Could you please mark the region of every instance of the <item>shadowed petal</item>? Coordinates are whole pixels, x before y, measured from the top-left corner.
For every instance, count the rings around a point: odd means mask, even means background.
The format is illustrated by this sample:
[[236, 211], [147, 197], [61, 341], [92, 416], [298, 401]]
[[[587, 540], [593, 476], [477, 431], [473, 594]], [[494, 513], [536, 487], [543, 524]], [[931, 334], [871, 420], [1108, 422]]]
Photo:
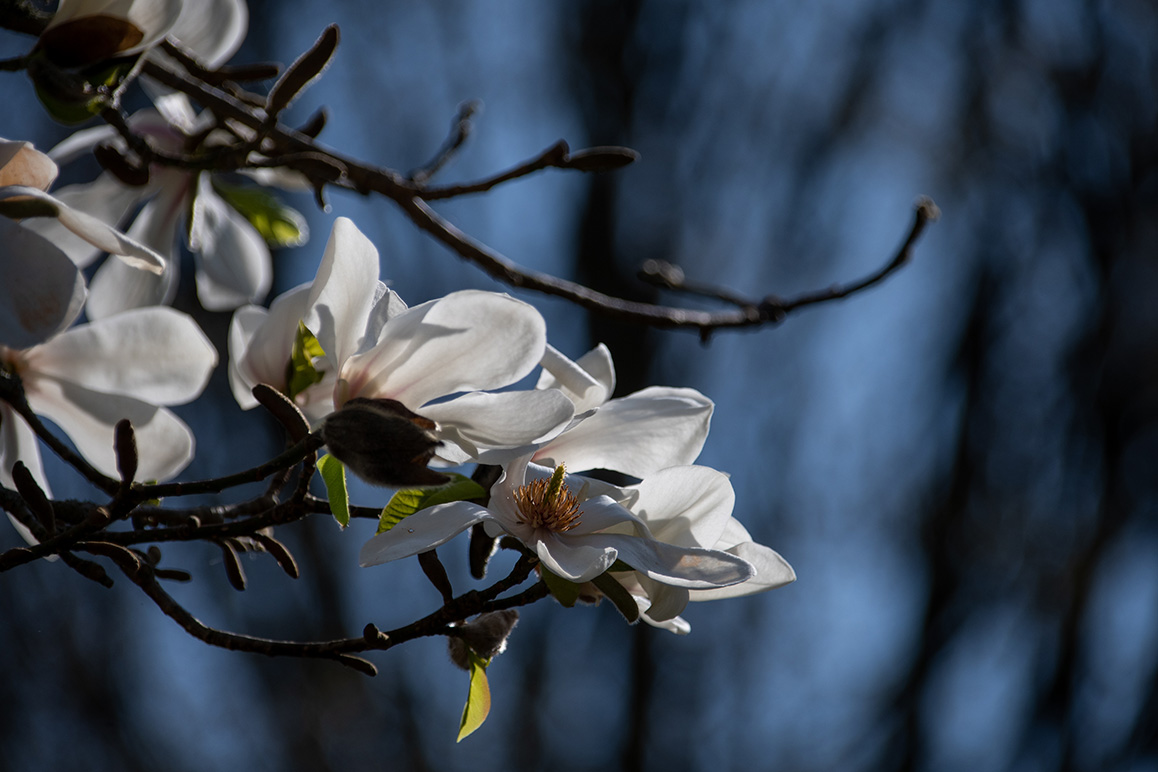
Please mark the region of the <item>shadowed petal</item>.
[[0, 280], [0, 343], [16, 349], [25, 349], [47, 340], [68, 326], [79, 314], [85, 301], [86, 293], [83, 277], [75, 264], [49, 241], [6, 218], [0, 216]]
[[680, 548], [651, 539], [602, 533], [571, 537], [570, 541], [576, 543], [593, 543], [614, 547], [623, 561], [642, 574], [662, 583], [692, 589], [705, 589], [736, 584], [747, 580], [755, 575], [755, 569], [746, 561], [729, 553], [712, 550]]
[[359, 566], [366, 567], [384, 563], [434, 549], [475, 524], [489, 518], [489, 512], [484, 508], [469, 502], [460, 501], [436, 506], [421, 510], [405, 518], [393, 528], [370, 539], [361, 549], [359, 555]]

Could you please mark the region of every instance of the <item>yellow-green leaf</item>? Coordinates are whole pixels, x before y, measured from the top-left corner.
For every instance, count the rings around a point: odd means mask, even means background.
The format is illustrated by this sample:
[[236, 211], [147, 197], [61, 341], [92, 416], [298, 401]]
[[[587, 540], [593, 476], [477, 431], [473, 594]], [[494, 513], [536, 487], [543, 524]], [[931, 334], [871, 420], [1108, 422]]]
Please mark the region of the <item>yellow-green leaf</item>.
[[323, 374], [315, 368], [314, 361], [324, 355], [324, 351], [317, 338], [300, 320], [291, 351], [291, 356], [286, 368], [287, 395], [291, 400], [311, 386], [323, 380]]
[[281, 202], [277, 196], [265, 187], [230, 185], [214, 179], [213, 185], [218, 194], [253, 226], [272, 248], [300, 246], [308, 240], [309, 231], [305, 218], [296, 210]]
[[338, 459], [331, 455], [327, 454], [318, 459], [317, 466], [326, 487], [331, 510], [336, 520], [343, 529], [348, 525], [350, 519], [346, 484], [345, 467]]
[[489, 686], [486, 674], [486, 668], [491, 661], [481, 657], [472, 651], [468, 651], [470, 666], [470, 683], [468, 697], [463, 712], [460, 724], [460, 729], [456, 742], [460, 741], [478, 729], [485, 721], [490, 712], [491, 702]]
[[422, 509], [441, 504], [455, 501], [477, 499], [486, 496], [486, 490], [468, 477], [452, 473], [450, 482], [435, 487], [425, 488], [403, 489], [396, 492], [381, 514], [377, 533], [389, 531], [406, 517]]

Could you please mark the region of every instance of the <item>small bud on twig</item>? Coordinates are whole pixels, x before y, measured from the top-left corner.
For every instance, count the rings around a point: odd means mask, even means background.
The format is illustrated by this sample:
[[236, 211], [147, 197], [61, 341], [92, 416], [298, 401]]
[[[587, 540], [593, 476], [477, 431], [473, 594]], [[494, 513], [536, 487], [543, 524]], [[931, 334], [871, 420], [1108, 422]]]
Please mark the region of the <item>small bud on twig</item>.
[[252, 393], [259, 403], [279, 421], [286, 430], [291, 441], [298, 442], [305, 438], [309, 433], [309, 422], [299, 408], [286, 395], [267, 384], [259, 383], [253, 387]]
[[356, 398], [348, 401], [341, 409], [327, 417], [322, 429], [323, 438], [331, 454], [367, 483], [390, 487], [429, 486], [446, 483], [450, 477], [426, 467], [440, 443], [433, 431], [437, 427], [434, 422], [411, 411], [396, 400]]
[[117, 465], [122, 481], [127, 484], [131, 483], [134, 479], [138, 468], [139, 458], [137, 446], [135, 440], [135, 433], [131, 423], [128, 419], [122, 419], [115, 425], [114, 436], [114, 447]]
[[484, 659], [491, 659], [505, 650], [508, 637], [518, 621], [518, 612], [513, 609], [505, 610], [481, 614], [472, 621], [457, 626], [449, 639], [449, 652], [452, 660], [456, 665], [465, 670], [469, 669], [468, 648]]
[[13, 481], [18, 492], [27, 504], [47, 534], [52, 535], [56, 530], [54, 510], [52, 504], [33, 476], [31, 472], [22, 461], [17, 461], [12, 470]]

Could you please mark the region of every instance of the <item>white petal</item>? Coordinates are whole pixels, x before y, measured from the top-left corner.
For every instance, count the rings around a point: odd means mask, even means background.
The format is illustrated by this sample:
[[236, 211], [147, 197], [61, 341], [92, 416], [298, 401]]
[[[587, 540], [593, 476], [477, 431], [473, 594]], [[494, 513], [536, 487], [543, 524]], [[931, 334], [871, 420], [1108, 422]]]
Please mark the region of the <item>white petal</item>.
[[[119, 136], [115, 128], [107, 124], [94, 127], [78, 130], [54, 146], [48, 153], [49, 157], [57, 164], [63, 165], [91, 152], [95, 146], [104, 142], [113, 140]], [[58, 197], [61, 191], [57, 191]]]
[[385, 326], [390, 320], [408, 310], [408, 306], [397, 293], [388, 287], [381, 281], [377, 281], [374, 304], [366, 323], [366, 327], [362, 342], [357, 353], [362, 353], [376, 345]]
[[438, 423], [440, 439], [461, 449], [468, 459], [489, 464], [501, 464], [527, 452], [529, 446], [549, 438], [567, 426], [572, 416], [573, 404], [558, 390], [542, 391], [519, 391], [495, 393], [474, 392], [448, 401], [427, 406], [421, 409], [421, 414]]
[[[137, 188], [126, 186], [110, 173], [105, 172], [90, 183], [65, 186], [54, 192], [54, 196], [65, 205], [77, 211], [85, 212], [111, 226], [115, 226], [124, 220], [141, 198], [150, 192], [148, 188]], [[102, 253], [101, 249], [71, 231], [57, 218], [32, 218], [25, 222], [25, 226], [47, 238], [61, 248], [75, 262], [82, 267], [91, 263]], [[163, 255], [168, 254], [167, 250], [157, 250]]]
[[384, 563], [434, 549], [475, 524], [490, 517], [486, 509], [472, 503], [460, 501], [436, 506], [421, 510], [405, 518], [391, 530], [373, 537], [361, 549], [359, 555], [359, 566], [366, 567]]
[[575, 471], [600, 468], [618, 471], [641, 479], [665, 467], [691, 464], [699, 454], [708, 433], [713, 403], [694, 389], [651, 387], [624, 398], [611, 400], [535, 453], [535, 462], [550, 466], [562, 463]]
[[593, 579], [606, 571], [615, 562], [617, 554], [616, 549], [604, 544], [584, 543], [572, 538], [560, 537], [553, 533], [547, 533], [542, 539], [534, 543], [535, 550], [545, 568], [563, 578], [576, 583], [582, 583]]
[[677, 587], [657, 582], [645, 576], [639, 576], [639, 584], [651, 602], [647, 614], [654, 622], [663, 622], [674, 618], [684, 611], [687, 605], [691, 591], [683, 587]]
[[[268, 316], [268, 310], [258, 306], [248, 305], [237, 309], [231, 319], [228, 335], [228, 348], [229, 352], [228, 373], [231, 389], [240, 407], [248, 411], [259, 404], [252, 394], [252, 388], [263, 381], [254, 370], [247, 357], [249, 345], [255, 333], [265, 322]], [[269, 382], [276, 389], [279, 383]], [[284, 381], [284, 374], [279, 380]]]
[[29, 403], [35, 412], [52, 420], [70, 437], [82, 455], [100, 471], [108, 476], [116, 476], [116, 462], [113, 447], [114, 427], [119, 420], [127, 418], [132, 422], [139, 453], [138, 479], [168, 479], [186, 466], [193, 456], [193, 437], [188, 427], [169, 410], [124, 396], [103, 394], [72, 384], [63, 384], [47, 378], [37, 378], [34, 389], [28, 392]]
[[264, 240], [248, 221], [213, 191], [207, 175], [202, 175], [195, 206], [194, 226], [190, 236], [190, 248], [198, 258], [197, 280], [198, 296], [204, 308], [211, 311], [231, 310], [247, 303], [261, 300], [268, 292], [273, 279], [269, 250]]
[[766, 546], [746, 541], [727, 550], [752, 564], [757, 574], [751, 579], [740, 584], [717, 589], [692, 591], [690, 598], [693, 602], [744, 596], [777, 588], [795, 581], [796, 577], [794, 570], [780, 555]]
[[590, 374], [577, 363], [565, 357], [556, 349], [548, 344], [541, 362], [543, 370], [536, 385], [536, 389], [558, 389], [574, 402], [576, 414], [601, 406], [611, 395], [605, 384]]
[[686, 635], [690, 633], [691, 627], [689, 623], [681, 617], [678, 616], [668, 620], [660, 621], [653, 620], [648, 614], [644, 613], [641, 617], [643, 621], [653, 627], [671, 632], [678, 635]]
[[166, 264], [164, 258], [155, 251], [120, 232], [107, 223], [87, 213], [72, 208], [62, 201], [38, 189], [19, 186], [11, 186], [0, 191], [0, 199], [24, 196], [41, 201], [55, 208], [55, 215], [60, 224], [76, 235], [101, 250], [110, 253], [135, 268], [153, 273], [160, 274]]
[[545, 345], [545, 322], [533, 307], [502, 294], [467, 290], [411, 308], [395, 317], [384, 327], [379, 341], [371, 350], [347, 360], [340, 375], [348, 384], [349, 396], [393, 398], [416, 410], [429, 401], [454, 393], [500, 388], [516, 381], [531, 371], [542, 357]]
[[244, 0], [186, 0], [179, 17], [169, 34], [194, 53], [202, 63], [213, 69], [227, 61], [243, 42], [247, 31], [248, 13]]
[[0, 343], [16, 349], [24, 349], [43, 342], [68, 327], [82, 309], [86, 294], [84, 279], [76, 265], [61, 251], [48, 241], [7, 218], [0, 218], [0, 278]]
[[335, 370], [359, 349], [375, 301], [379, 271], [379, 256], [375, 247], [348, 218], [340, 217], [335, 220], [319, 269], [310, 289], [307, 305], [310, 310], [304, 323], [314, 333]]
[[700, 466], [683, 466], [664, 469], [649, 476], [633, 488], [639, 491], [639, 497], [632, 507], [634, 513], [646, 522], [657, 539], [677, 546], [722, 549], [726, 546], [717, 544], [731, 519], [735, 498], [734, 491], [727, 476], [711, 468]]
[[156, 404], [183, 404], [197, 397], [204, 388], [217, 361], [216, 351], [191, 317], [168, 307], [150, 307], [129, 311], [73, 328], [27, 353], [29, 368], [39, 374], [99, 392], [125, 396]]
[[734, 555], [722, 551], [681, 548], [651, 539], [599, 533], [588, 535], [571, 537], [570, 541], [585, 544], [598, 544], [612, 547], [618, 551], [620, 559], [645, 576], [665, 584], [692, 589], [705, 589], [736, 584], [747, 580], [756, 574], [750, 563]]

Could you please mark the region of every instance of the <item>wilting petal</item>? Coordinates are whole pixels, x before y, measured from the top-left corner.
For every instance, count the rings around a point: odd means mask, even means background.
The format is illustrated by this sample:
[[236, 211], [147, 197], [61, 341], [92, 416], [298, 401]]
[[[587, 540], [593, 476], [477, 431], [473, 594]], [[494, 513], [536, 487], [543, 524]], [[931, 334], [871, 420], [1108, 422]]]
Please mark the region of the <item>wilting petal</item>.
[[436, 403], [420, 409], [422, 415], [439, 423], [439, 439], [456, 447], [463, 452], [457, 455], [451, 447], [440, 448], [437, 455], [452, 463], [463, 463], [468, 460], [499, 465], [527, 452], [527, 446], [546, 440], [566, 427], [572, 417], [573, 405], [564, 395], [556, 390], [540, 391], [536, 390], [493, 393], [473, 392], [443, 403]]
[[611, 546], [618, 551], [620, 559], [642, 574], [662, 583], [692, 589], [705, 589], [736, 584], [747, 580], [755, 575], [755, 569], [747, 561], [728, 553], [713, 550], [680, 548], [650, 539], [602, 533], [571, 537], [568, 541], [581, 544], [587, 543]]
[[28, 394], [29, 403], [35, 412], [52, 420], [68, 435], [82, 455], [100, 471], [110, 477], [117, 474], [113, 445], [115, 424], [125, 417], [132, 422], [139, 453], [138, 479], [164, 480], [173, 476], [186, 466], [193, 456], [193, 437], [188, 427], [170, 411], [129, 397], [99, 393], [74, 384], [63, 384], [47, 378], [38, 378]]
[[719, 471], [703, 466], [669, 467], [649, 476], [633, 487], [639, 491], [639, 497], [632, 509], [648, 526], [658, 540], [682, 547], [700, 547], [724, 549], [718, 542], [731, 518], [735, 499], [734, 491], [728, 477]]
[[466, 290], [411, 308], [390, 320], [374, 348], [347, 360], [340, 375], [349, 384], [347, 397], [380, 397], [393, 398], [415, 409], [434, 399], [455, 393], [498, 388], [511, 384], [530, 372], [540, 360], [545, 346], [545, 322], [533, 307], [501, 293]]
[[169, 34], [194, 53], [200, 61], [211, 69], [215, 69], [230, 58], [243, 42], [247, 31], [248, 13], [244, 0], [185, 0], [179, 17]]
[[152, 307], [125, 312], [68, 330], [26, 354], [29, 367], [40, 376], [46, 376], [65, 383], [73, 383], [98, 392], [121, 395], [157, 404], [183, 404], [197, 397], [203, 389], [217, 361], [217, 352], [191, 317], [167, 307]]
[[232, 310], [242, 305], [262, 299], [268, 293], [272, 279], [269, 249], [262, 237], [244, 218], [213, 191], [207, 175], [202, 175], [195, 203], [194, 224], [190, 234], [190, 248], [196, 255], [198, 262], [197, 280], [198, 296], [204, 308], [211, 311]]
[[575, 471], [600, 468], [618, 471], [641, 479], [663, 468], [691, 464], [698, 455], [707, 436], [713, 403], [694, 389], [652, 387], [604, 404], [592, 415], [580, 422], [536, 452], [534, 462], [549, 466], [564, 464]]
[[0, 275], [3, 279], [0, 283], [0, 343], [16, 349], [25, 349], [47, 340], [68, 326], [82, 310], [86, 295], [84, 279], [76, 265], [61, 251], [48, 241], [7, 218], [0, 217]]
[[55, 217], [65, 228], [99, 249], [115, 256], [134, 268], [160, 274], [165, 265], [165, 260], [153, 250], [120, 232], [107, 223], [87, 213], [72, 208], [60, 200], [38, 189], [20, 186], [11, 186], [0, 191], [0, 200], [18, 197], [25, 197], [37, 200], [55, 209]]
[[581, 583], [591, 580], [603, 573], [615, 562], [617, 554], [615, 549], [604, 542], [583, 543], [573, 538], [562, 538], [555, 534], [549, 532], [540, 540], [532, 544], [544, 567], [559, 576], [572, 582]]
[[696, 590], [691, 593], [690, 600], [701, 601], [744, 596], [777, 588], [795, 581], [796, 577], [794, 570], [778, 553], [763, 545], [751, 542], [745, 542], [729, 548], [726, 552], [734, 554], [752, 564], [756, 572], [754, 577], [743, 583], [726, 587], [707, 590]]
[[[53, 195], [66, 206], [78, 211], [85, 212], [111, 226], [115, 226], [126, 218], [129, 212], [149, 190], [145, 188], [127, 187], [111, 174], [106, 172], [90, 183], [65, 186], [55, 191]], [[93, 262], [102, 253], [101, 249], [72, 232], [57, 218], [39, 217], [25, 221], [25, 226], [50, 240], [66, 253], [78, 265], [83, 267]], [[168, 254], [168, 250], [156, 250], [163, 256]]]
[[[576, 414], [599, 407], [611, 397], [611, 391], [606, 384], [591, 374], [578, 363], [572, 361], [548, 344], [541, 362], [543, 370], [536, 385], [536, 389], [558, 389], [574, 403]], [[607, 352], [606, 348], [601, 343], [598, 349], [588, 352], [588, 356], [600, 350]], [[610, 365], [609, 357], [606, 364]]]
[[475, 524], [489, 518], [489, 512], [484, 508], [468, 502], [459, 501], [423, 509], [405, 518], [391, 530], [373, 537], [361, 549], [359, 555], [359, 565], [365, 567], [384, 563], [434, 549]]
[[0, 139], [0, 187], [16, 185], [31, 187], [46, 191], [56, 178], [58, 171], [57, 166], [49, 156], [35, 149], [31, 142]]
[[379, 256], [375, 247], [348, 218], [340, 217], [335, 220], [320, 266], [310, 289], [307, 304], [309, 311], [304, 323], [317, 338], [328, 359], [336, 369], [358, 350], [374, 305], [378, 288]]

